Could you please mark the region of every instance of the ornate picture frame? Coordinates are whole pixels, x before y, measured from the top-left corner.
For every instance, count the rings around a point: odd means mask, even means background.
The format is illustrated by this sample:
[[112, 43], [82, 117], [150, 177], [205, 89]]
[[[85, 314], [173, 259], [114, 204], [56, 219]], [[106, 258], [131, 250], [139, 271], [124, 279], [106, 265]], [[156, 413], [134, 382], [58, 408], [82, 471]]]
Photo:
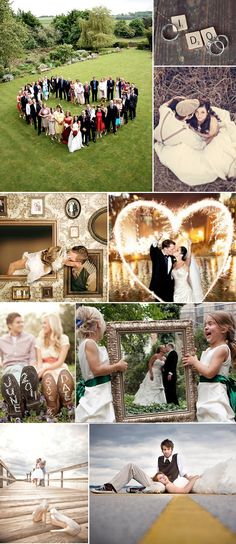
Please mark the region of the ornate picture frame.
[[[196, 418], [196, 407], [197, 387], [194, 372], [191, 367], [184, 368], [185, 377], [187, 410], [180, 410], [141, 414], [132, 416], [126, 414], [124, 398], [125, 389], [124, 388], [124, 374], [120, 372], [112, 376], [112, 387], [113, 401], [115, 412], [117, 422], [134, 423], [145, 422], [183, 422], [194, 421]], [[156, 333], [182, 333], [184, 353], [190, 352], [194, 350], [194, 342], [192, 321], [188, 320], [161, 320], [159, 321], [149, 321], [143, 322], [137, 321], [111, 322], [107, 323], [107, 346], [109, 355], [109, 359], [112, 364], [117, 362], [122, 358], [121, 345], [121, 335], [128, 333], [147, 333], [151, 334]]]
[[74, 219], [78, 218], [81, 212], [81, 205], [78, 199], [74, 197], [70, 197], [65, 204], [65, 210], [66, 216], [70, 219]]
[[64, 269], [64, 298], [68, 298], [78, 300], [81, 298], [85, 299], [98, 298], [102, 298], [103, 294], [103, 250], [98, 249], [96, 250], [88, 250], [89, 258], [96, 268], [96, 284], [95, 289], [91, 291], [83, 290], [79, 290], [77, 291], [72, 288], [72, 268], [65, 266]]
[[[101, 208], [95, 212], [93, 214], [90, 218], [88, 224], [88, 228], [89, 232], [94, 239], [99, 242], [105, 245], [107, 244], [108, 224], [108, 210], [106, 205], [105, 207]], [[105, 222], [106, 227], [105, 232], [102, 232], [101, 225], [101, 221]]]

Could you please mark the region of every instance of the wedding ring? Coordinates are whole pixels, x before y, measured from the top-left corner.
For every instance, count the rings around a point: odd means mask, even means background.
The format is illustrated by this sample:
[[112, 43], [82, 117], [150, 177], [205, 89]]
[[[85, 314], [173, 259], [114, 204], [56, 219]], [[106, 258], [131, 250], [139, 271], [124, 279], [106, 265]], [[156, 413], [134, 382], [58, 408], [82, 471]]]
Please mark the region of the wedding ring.
[[172, 23], [168, 23], [162, 28], [161, 32], [161, 36], [164, 40], [169, 42], [172, 41], [176, 40], [178, 38], [179, 34], [178, 28], [173, 24]]
[[224, 52], [225, 48], [225, 47], [222, 41], [218, 39], [218, 37], [213, 40], [208, 42], [207, 41], [206, 47], [210, 54], [214, 56], [219, 56]]
[[218, 35], [217, 38], [221, 42], [223, 43], [225, 49], [227, 48], [229, 44], [229, 40], [227, 36], [225, 35]]

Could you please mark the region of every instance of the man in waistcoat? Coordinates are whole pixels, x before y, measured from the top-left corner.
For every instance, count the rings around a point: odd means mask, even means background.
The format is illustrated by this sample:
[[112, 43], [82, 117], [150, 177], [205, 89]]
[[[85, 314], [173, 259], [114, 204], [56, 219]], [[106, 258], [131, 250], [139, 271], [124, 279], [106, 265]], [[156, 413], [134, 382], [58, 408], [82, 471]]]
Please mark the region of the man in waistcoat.
[[180, 477], [184, 477], [189, 479], [182, 457], [177, 453], [173, 453], [174, 448], [174, 444], [170, 439], [166, 439], [161, 442], [161, 448], [163, 455], [158, 457], [157, 472], [161, 472], [165, 474], [173, 484], [177, 485], [176, 480]]
[[95, 292], [97, 283], [97, 272], [96, 267], [90, 259], [86, 247], [82, 246], [74, 246], [70, 252], [71, 255], [75, 256], [72, 269], [71, 280], [71, 290], [74, 292]]

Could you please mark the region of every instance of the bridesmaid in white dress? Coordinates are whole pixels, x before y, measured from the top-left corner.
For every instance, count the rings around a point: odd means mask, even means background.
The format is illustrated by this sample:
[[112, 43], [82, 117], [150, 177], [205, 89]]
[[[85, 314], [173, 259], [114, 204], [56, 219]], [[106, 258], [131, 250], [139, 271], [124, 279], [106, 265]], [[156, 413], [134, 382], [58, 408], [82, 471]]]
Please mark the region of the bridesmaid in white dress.
[[75, 418], [75, 422], [80, 422], [111, 423], [115, 421], [115, 414], [112, 400], [111, 379], [111, 374], [115, 372], [122, 372], [126, 370], [128, 365], [122, 360], [110, 365], [106, 348], [97, 344], [104, 336], [106, 325], [102, 315], [96, 308], [89, 306], [80, 306], [77, 311], [77, 317], [76, 321], [78, 333], [79, 341], [78, 357], [83, 380], [77, 384], [77, 395], [79, 398], [79, 403], [76, 409]]
[[185, 355], [183, 359], [184, 366], [192, 365], [200, 375], [200, 382], [198, 386], [197, 415], [197, 420], [201, 422], [214, 422], [235, 423], [235, 415], [234, 410], [231, 406], [228, 394], [229, 392], [230, 382], [228, 378], [231, 365], [231, 358], [236, 358], [236, 344], [234, 340], [235, 336], [236, 326], [233, 315], [222, 311], [218, 311], [208, 315], [205, 322], [204, 331], [205, 336], [210, 346], [207, 350], [203, 352], [199, 362], [196, 355]]
[[149, 369], [136, 394], [134, 398], [134, 404], [138, 405], [147, 406], [154, 403], [157, 404], [166, 404], [166, 399], [162, 376], [162, 368], [165, 363], [165, 346], [162, 345], [158, 347], [155, 354], [150, 358], [148, 366]]
[[189, 281], [189, 272], [191, 257], [187, 257], [188, 251], [184, 246], [180, 246], [174, 253], [176, 260], [175, 264], [173, 265], [172, 276], [174, 279], [174, 302], [181, 303], [187, 303], [194, 302], [193, 291]]

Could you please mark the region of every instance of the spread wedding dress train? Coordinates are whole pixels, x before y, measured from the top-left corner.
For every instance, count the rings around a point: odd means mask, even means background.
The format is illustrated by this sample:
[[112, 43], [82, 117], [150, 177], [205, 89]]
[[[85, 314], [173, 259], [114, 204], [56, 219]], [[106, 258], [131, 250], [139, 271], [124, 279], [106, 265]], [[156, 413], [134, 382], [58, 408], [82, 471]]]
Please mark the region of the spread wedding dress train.
[[232, 494], [236, 494], [236, 458], [230, 458], [225, 461], [221, 462], [214, 466], [205, 470], [198, 480], [194, 483], [193, 492], [197, 493]]
[[[218, 177], [223, 180], [234, 175], [232, 168], [236, 169], [236, 125], [230, 118], [229, 111], [216, 107], [211, 107], [221, 120], [219, 128], [219, 132], [208, 145], [198, 149], [184, 143], [179, 143], [176, 145], [163, 145], [160, 140], [160, 124], [156, 127], [154, 134], [156, 141], [155, 146], [155, 150], [161, 163], [172, 171], [179, 180], [191, 186], [201, 185], [215, 181]], [[196, 139], [199, 138], [199, 146], [202, 146], [202, 137], [196, 133]], [[160, 116], [162, 116], [162, 109], [167, 108], [163, 104], [160, 108]]]

